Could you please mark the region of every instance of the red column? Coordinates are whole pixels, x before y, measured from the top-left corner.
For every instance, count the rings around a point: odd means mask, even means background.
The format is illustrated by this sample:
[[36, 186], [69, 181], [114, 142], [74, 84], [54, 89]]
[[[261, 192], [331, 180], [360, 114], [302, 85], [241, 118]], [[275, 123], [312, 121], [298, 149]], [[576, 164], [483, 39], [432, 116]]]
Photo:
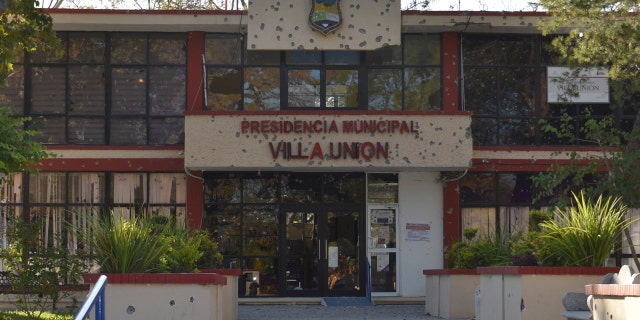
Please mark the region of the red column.
[[[204, 43], [204, 32], [198, 31], [191, 31], [188, 36], [187, 71], [187, 102], [186, 113], [195, 110], [202, 110], [203, 104], [204, 90], [206, 90], [206, 83], [204, 78], [203, 65]], [[203, 187], [201, 178], [202, 172], [190, 172], [187, 178], [187, 197], [186, 201], [187, 219], [188, 225], [191, 230], [202, 228], [203, 208]]]
[[203, 69], [204, 39], [204, 33], [199, 31], [193, 31], [188, 34], [187, 70], [187, 103], [186, 112], [202, 109], [203, 103], [204, 91], [206, 88], [206, 84], [205, 79], [203, 79], [204, 74]]
[[451, 181], [445, 183], [443, 187], [443, 206], [444, 210], [443, 215], [443, 227], [444, 243], [443, 243], [445, 251], [449, 248], [456, 242], [460, 240], [461, 236], [460, 232], [461, 228], [461, 218], [459, 194], [459, 181]]
[[[442, 33], [442, 104], [444, 112], [455, 112], [459, 111], [459, 96], [460, 92], [459, 87], [460, 82], [459, 75], [459, 49], [458, 34], [451, 32]], [[451, 181], [444, 184], [443, 189], [443, 221], [444, 249], [450, 248], [452, 244], [461, 239], [461, 218], [459, 192], [459, 181]]]
[[186, 198], [187, 222], [190, 230], [202, 229], [203, 209], [203, 184], [201, 178], [203, 172], [197, 171], [199, 172], [191, 172], [187, 177], [187, 200]]

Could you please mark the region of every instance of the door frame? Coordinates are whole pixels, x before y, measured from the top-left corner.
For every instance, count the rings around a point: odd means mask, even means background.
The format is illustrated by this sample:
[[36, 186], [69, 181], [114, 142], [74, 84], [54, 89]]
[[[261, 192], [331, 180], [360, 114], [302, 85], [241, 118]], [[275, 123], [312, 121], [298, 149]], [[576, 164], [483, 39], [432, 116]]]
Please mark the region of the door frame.
[[[395, 255], [395, 259], [393, 261], [394, 265], [390, 266], [395, 270], [396, 283], [395, 291], [381, 292], [372, 291], [372, 296], [398, 296], [400, 291], [400, 285], [398, 279], [400, 278], [398, 266], [399, 256], [398, 240], [399, 234], [399, 205], [396, 203], [390, 203], [388, 204], [380, 203], [378, 204], [369, 204], [367, 207], [366, 223], [367, 241], [366, 245], [367, 247], [367, 257], [368, 261], [372, 261], [372, 255], [384, 254], [391, 255]], [[389, 210], [393, 211], [394, 219], [393, 223], [395, 227], [395, 239], [386, 239], [395, 241], [395, 245], [391, 248], [378, 248], [375, 243], [371, 243], [375, 240], [371, 233], [372, 229], [370, 224], [373, 222], [371, 218], [374, 210], [383, 210], [381, 211]], [[371, 265], [372, 270], [377, 266]]]
[[[279, 291], [282, 296], [318, 297], [325, 296], [365, 296], [366, 294], [366, 261], [366, 232], [365, 228], [366, 222], [366, 205], [358, 204], [336, 204], [314, 203], [288, 203], [280, 205], [279, 214], [279, 244], [280, 250], [278, 251], [279, 261], [278, 283]], [[328, 251], [329, 229], [328, 216], [331, 211], [339, 212], [349, 211], [358, 213], [357, 227], [358, 237], [358, 276], [359, 290], [343, 290], [339, 289], [329, 290], [328, 279]], [[316, 215], [317, 229], [317, 239], [313, 239], [318, 243], [318, 257], [316, 274], [318, 281], [317, 289], [302, 290], [296, 289], [289, 289], [287, 285], [287, 273], [288, 252], [286, 216], [287, 212], [302, 212], [313, 213]]]

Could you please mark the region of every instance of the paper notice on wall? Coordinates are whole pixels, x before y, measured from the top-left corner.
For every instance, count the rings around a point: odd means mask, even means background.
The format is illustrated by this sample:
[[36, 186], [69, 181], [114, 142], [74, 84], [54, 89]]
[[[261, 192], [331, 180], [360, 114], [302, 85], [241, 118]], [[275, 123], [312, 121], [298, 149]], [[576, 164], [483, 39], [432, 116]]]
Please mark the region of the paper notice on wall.
[[328, 267], [335, 268], [339, 267], [338, 266], [339, 250], [337, 246], [329, 246], [328, 249]]
[[379, 254], [375, 257], [377, 258], [376, 269], [379, 272], [384, 271], [388, 271], [389, 261], [389, 255], [387, 254], [381, 253], [383, 254]]
[[405, 227], [405, 239], [408, 241], [425, 241], [430, 242], [430, 224], [411, 223], [407, 223]]

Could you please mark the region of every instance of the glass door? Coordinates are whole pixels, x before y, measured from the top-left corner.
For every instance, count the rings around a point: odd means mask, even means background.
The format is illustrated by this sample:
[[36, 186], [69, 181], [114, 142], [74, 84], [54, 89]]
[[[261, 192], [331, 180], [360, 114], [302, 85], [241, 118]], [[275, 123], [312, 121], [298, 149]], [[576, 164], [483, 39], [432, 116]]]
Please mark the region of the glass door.
[[306, 204], [302, 205], [282, 205], [284, 236], [283, 256], [284, 265], [281, 284], [287, 296], [347, 296], [364, 295], [365, 291], [360, 289], [363, 277], [361, 273], [364, 253], [360, 238], [362, 225], [357, 222], [361, 220], [360, 211], [347, 208], [332, 208], [327, 205], [316, 205]]
[[371, 279], [372, 293], [375, 295], [393, 295], [397, 294], [397, 286], [396, 259], [397, 255], [396, 236], [396, 226], [398, 207], [394, 204], [388, 205], [370, 205], [368, 221], [369, 225], [368, 244], [369, 256], [371, 263]]
[[284, 279], [284, 283], [281, 283], [285, 290], [287, 295], [311, 295], [318, 294], [322, 288], [323, 282], [318, 280], [326, 277], [326, 270], [324, 274], [321, 267], [322, 261], [322, 256], [321, 252], [323, 241], [320, 236], [320, 222], [321, 220], [319, 211], [293, 207], [283, 210], [285, 233], [285, 244], [283, 252], [285, 256], [282, 261], [285, 261], [284, 275], [280, 275], [280, 279]]

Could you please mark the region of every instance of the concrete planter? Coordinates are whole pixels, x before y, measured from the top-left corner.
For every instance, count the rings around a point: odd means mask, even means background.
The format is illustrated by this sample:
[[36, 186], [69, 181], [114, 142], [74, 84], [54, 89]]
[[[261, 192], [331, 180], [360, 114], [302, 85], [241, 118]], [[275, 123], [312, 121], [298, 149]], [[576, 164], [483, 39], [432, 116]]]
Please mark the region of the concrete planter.
[[611, 283], [591, 284], [585, 286], [585, 294], [589, 296], [588, 305], [592, 313], [592, 320], [629, 319], [637, 319], [640, 314], [640, 276], [637, 274], [632, 274], [632, 269], [628, 266], [623, 266], [618, 274], [611, 277]]
[[475, 315], [475, 292], [480, 282], [480, 278], [475, 269], [431, 269], [422, 271], [426, 277], [425, 306], [425, 314], [432, 316], [444, 318], [473, 318]]
[[568, 292], [583, 292], [586, 284], [599, 283], [607, 273], [616, 272], [619, 268], [601, 267], [536, 267], [514, 266], [512, 267], [481, 267], [477, 268], [480, 278], [480, 309], [477, 320], [535, 320], [541, 319], [552, 320], [558, 320], [565, 319], [560, 315], [565, 311], [562, 302], [563, 295]]
[[201, 269], [200, 273], [213, 273], [225, 276], [227, 279], [227, 284], [223, 288], [223, 306], [222, 304], [223, 312], [223, 319], [238, 319], [238, 303], [240, 278], [243, 273], [241, 269]]
[[[105, 295], [105, 304], [106, 318], [113, 319], [183, 319], [206, 320], [218, 320], [237, 319], [237, 313], [235, 318], [225, 318], [225, 314], [229, 314], [229, 301], [225, 301], [225, 287], [228, 279], [222, 275], [214, 273], [181, 273], [179, 274], [106, 274], [108, 280]], [[85, 282], [94, 285], [100, 274], [88, 274], [83, 277]]]

